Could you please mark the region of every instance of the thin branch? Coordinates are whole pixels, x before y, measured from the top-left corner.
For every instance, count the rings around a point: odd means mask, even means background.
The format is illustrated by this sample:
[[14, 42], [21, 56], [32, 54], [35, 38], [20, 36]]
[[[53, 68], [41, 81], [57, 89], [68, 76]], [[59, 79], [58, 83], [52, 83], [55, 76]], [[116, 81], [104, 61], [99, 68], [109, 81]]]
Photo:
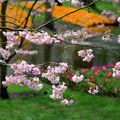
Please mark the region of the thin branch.
[[[23, 21], [23, 24], [25, 21], [25, 26], [24, 24], [25, 28], [27, 24], [26, 22], [28, 22], [28, 20], [33, 9], [35, 5], [38, 1], [39, 0], [35, 0], [30, 9], [27, 16]], [[22, 24], [21, 23], [21, 25], [22, 25]]]
[[[19, 26], [13, 22], [7, 21], [5, 22], [13, 25], [17, 27]], [[1, 20], [0, 22], [2, 22]]]
[[105, 41], [101, 44], [99, 46], [99, 44], [92, 46], [94, 45], [90, 45], [80, 44], [73, 44], [69, 42], [65, 41], [62, 41], [55, 36], [51, 36], [62, 42], [69, 45], [72, 45], [84, 47], [95, 48], [100, 48], [111, 52], [112, 53], [116, 54], [116, 55], [120, 56], [120, 54], [108, 48], [103, 47], [103, 45], [107, 42]]
[[79, 11], [81, 10], [89, 7], [98, 1], [99, 0], [97, 0], [93, 2], [88, 5], [85, 6], [75, 10], [64, 15], [60, 17], [53, 20], [53, 21], [57, 21], [69, 15]]
[[[26, 7], [26, 6], [28, 2], [27, 0], [25, 3], [25, 4], [22, 9], [21, 17], [20, 18], [22, 18], [23, 12]], [[21, 20], [22, 19], [20, 19], [20, 20]]]
[[15, 20], [20, 23], [22, 22], [17, 19], [6, 15], [0, 15], [0, 17], [4, 17], [3, 16], [7, 18], [9, 18]]
[[[24, 28], [26, 28], [27, 23], [33, 8], [37, 2], [39, 0], [35, 0], [30, 10], [29, 11], [27, 18], [26, 16], [26, 21], [24, 25]], [[24, 40], [24, 38], [21, 38], [21, 41], [19, 46], [17, 47], [20, 48], [21, 48], [23, 44]], [[16, 55], [15, 51], [9, 58], [7, 61], [8, 62]]]
[[89, 7], [98, 1], [99, 0], [97, 0], [93, 2], [88, 5], [87, 5], [84, 7], [79, 8], [75, 10], [64, 15], [58, 18], [49, 20], [49, 22], [47, 22], [43, 25], [40, 26], [36, 28], [36, 32], [37, 31], [44, 26], [50, 23], [51, 22], [55, 22], [71, 14], [81, 10]]

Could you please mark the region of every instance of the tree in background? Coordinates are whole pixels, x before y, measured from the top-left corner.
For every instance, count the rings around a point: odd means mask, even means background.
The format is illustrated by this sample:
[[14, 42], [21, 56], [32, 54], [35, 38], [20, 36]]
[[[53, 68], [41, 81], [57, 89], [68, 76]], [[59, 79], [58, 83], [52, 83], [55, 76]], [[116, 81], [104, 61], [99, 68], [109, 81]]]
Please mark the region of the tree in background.
[[[6, 15], [7, 6], [9, 5], [9, 0], [5, 0], [7, 1], [4, 1], [0, 4], [2, 4], [1, 11], [1, 30], [0, 34], [1, 40], [1, 49], [2, 47], [1, 52], [2, 54], [4, 50], [6, 53], [4, 53], [10, 57], [6, 60], [4, 61], [7, 63], [9, 63], [12, 58], [17, 54], [14, 52], [10, 55], [10, 54], [6, 49], [5, 51], [7, 44], [8, 43], [9, 43], [7, 38], [3, 33], [3, 32], [7, 32], [7, 29], [4, 29], [8, 27], [6, 26], [7, 22], [6, 20], [9, 16]], [[4, 80], [5, 82], [5, 77], [7, 74], [7, 66], [3, 64], [1, 64], [0, 69], [1, 69], [0, 72], [1, 72], [0, 79], [1, 79], [0, 84], [1, 87], [0, 88], [1, 88], [0, 91], [1, 98], [5, 99], [9, 98], [7, 91], [7, 87], [3, 86], [2, 83]], [[25, 20], [22, 21], [25, 22], [20, 25], [22, 26], [18, 26], [18, 29], [22, 27], [24, 29], [26, 29], [29, 18], [31, 13], [34, 6], [37, 2], [39, 0], [35, 0], [35, 2], [33, 4], [26, 17]], [[18, 47], [20, 49], [23, 45], [23, 41], [24, 41], [22, 37], [21, 40], [21, 41]], [[4, 60], [4, 58], [5, 57], [1, 56], [2, 58], [0, 59]], [[14, 27], [14, 23], [10, 23], [13, 25]], [[13, 29], [11, 28], [10, 28], [11, 30]], [[14, 19], [16, 18], [11, 18]], [[23, 26], [21, 25], [24, 24]]]

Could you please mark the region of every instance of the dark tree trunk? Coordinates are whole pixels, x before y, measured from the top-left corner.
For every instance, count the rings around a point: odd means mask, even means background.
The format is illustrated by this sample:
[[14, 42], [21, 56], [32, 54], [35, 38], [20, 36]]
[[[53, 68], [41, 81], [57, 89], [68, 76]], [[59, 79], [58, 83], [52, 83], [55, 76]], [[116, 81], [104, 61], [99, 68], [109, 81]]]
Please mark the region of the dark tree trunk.
[[2, 66], [4, 65], [0, 66], [1, 72], [0, 78], [1, 80], [1, 84], [0, 82], [1, 86], [1, 98], [4, 99], [8, 99], [9, 98], [7, 90], [7, 88], [2, 85], [2, 81], [5, 81], [5, 78], [7, 70], [7, 66]]
[[[7, 66], [1, 65], [0, 68], [1, 75], [0, 76], [0, 90], [1, 94], [0, 94], [2, 99], [8, 99], [9, 98], [7, 90], [7, 88], [2, 85], [2, 82], [5, 81], [5, 77], [7, 72]], [[6, 1], [2, 3], [1, 12], [2, 15], [1, 20], [1, 26], [4, 27], [6, 27], [6, 16], [5, 18], [6, 12], [8, 1]], [[5, 49], [7, 41], [7, 39], [3, 34], [3, 31], [7, 31], [3, 28], [2, 27], [2, 31], [1, 29], [2, 33], [1, 31], [0, 34], [2, 44], [1, 44], [3, 49]]]
[[[45, 22], [46, 22], [52, 19], [52, 17], [51, 12], [50, 12], [46, 10], [51, 9], [51, 6], [49, 2], [47, 1], [49, 0], [46, 0], [46, 4], [45, 2], [46, 8], [45, 18]], [[45, 26], [49, 29], [55, 31], [54, 24], [54, 22], [52, 21], [50, 22], [46, 25]]]
[[50, 56], [51, 58], [51, 45], [45, 45], [44, 47], [45, 53], [45, 57], [44, 55], [45, 59], [45, 63], [48, 62], [52, 61], [51, 60]]

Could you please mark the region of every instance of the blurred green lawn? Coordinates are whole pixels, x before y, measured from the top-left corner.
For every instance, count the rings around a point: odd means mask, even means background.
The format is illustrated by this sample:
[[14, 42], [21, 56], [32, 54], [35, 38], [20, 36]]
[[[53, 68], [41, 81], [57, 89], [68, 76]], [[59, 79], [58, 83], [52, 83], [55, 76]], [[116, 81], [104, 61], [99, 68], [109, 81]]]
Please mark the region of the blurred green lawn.
[[[87, 94], [81, 93], [78, 91], [72, 91], [68, 90], [66, 94], [74, 97], [75, 102], [72, 106], [68, 106], [60, 105], [61, 104], [57, 101], [52, 101], [54, 100], [50, 99], [48, 95], [44, 95], [42, 94], [45, 89], [43, 89], [39, 96], [28, 97], [19, 99], [1, 100], [0, 101], [0, 120], [119, 120], [120, 116], [120, 99], [118, 98], [103, 97], [99, 96], [94, 96]], [[11, 92], [31, 92], [30, 90], [25, 87], [21, 88], [19, 87], [13, 86], [8, 89], [10, 93]], [[45, 88], [48, 89], [49, 87]], [[14, 91], [13, 89], [14, 87]]]

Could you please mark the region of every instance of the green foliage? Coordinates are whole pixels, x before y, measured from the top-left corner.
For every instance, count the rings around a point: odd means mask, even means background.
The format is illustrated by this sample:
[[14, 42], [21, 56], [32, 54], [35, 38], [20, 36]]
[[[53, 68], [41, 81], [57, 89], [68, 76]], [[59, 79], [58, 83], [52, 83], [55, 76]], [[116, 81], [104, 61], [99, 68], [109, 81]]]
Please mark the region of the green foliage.
[[[101, 95], [114, 96], [120, 96], [120, 79], [116, 79], [112, 77], [112, 68], [108, 68], [108, 70], [106, 66], [104, 66], [100, 68], [94, 68], [93, 71], [91, 67], [91, 69], [80, 69], [73, 71], [75, 72], [71, 71], [68, 71], [65, 75], [64, 77], [63, 75], [63, 79], [71, 89], [75, 89], [86, 92], [88, 91], [89, 87], [93, 87], [97, 85], [99, 88], [99, 93], [97, 93]], [[84, 75], [85, 79], [79, 83], [76, 83], [72, 82], [72, 77], [75, 73], [82, 74]]]
[[[57, 101], [54, 101], [47, 96], [49, 95], [45, 95], [41, 94], [38, 96], [28, 97], [21, 99], [1, 100], [0, 101], [0, 120], [51, 120], [49, 119], [54, 120], [119, 120], [120, 114], [120, 107], [118, 107], [120, 104], [119, 99], [113, 99], [108, 97], [94, 96], [87, 94], [82, 94], [78, 91], [72, 91], [68, 90], [67, 93], [69, 95], [73, 95], [75, 102], [72, 106], [68, 106], [60, 105], [61, 104]], [[14, 92], [16, 92], [16, 88], [14, 85]], [[47, 89], [50, 87], [46, 88]]]
[[118, 6], [113, 4], [112, 1], [100, 0], [100, 1], [96, 3], [96, 7], [100, 10], [103, 11], [103, 10], [115, 12], [114, 13], [119, 16], [120, 15], [119, 10], [120, 6], [118, 4]]

